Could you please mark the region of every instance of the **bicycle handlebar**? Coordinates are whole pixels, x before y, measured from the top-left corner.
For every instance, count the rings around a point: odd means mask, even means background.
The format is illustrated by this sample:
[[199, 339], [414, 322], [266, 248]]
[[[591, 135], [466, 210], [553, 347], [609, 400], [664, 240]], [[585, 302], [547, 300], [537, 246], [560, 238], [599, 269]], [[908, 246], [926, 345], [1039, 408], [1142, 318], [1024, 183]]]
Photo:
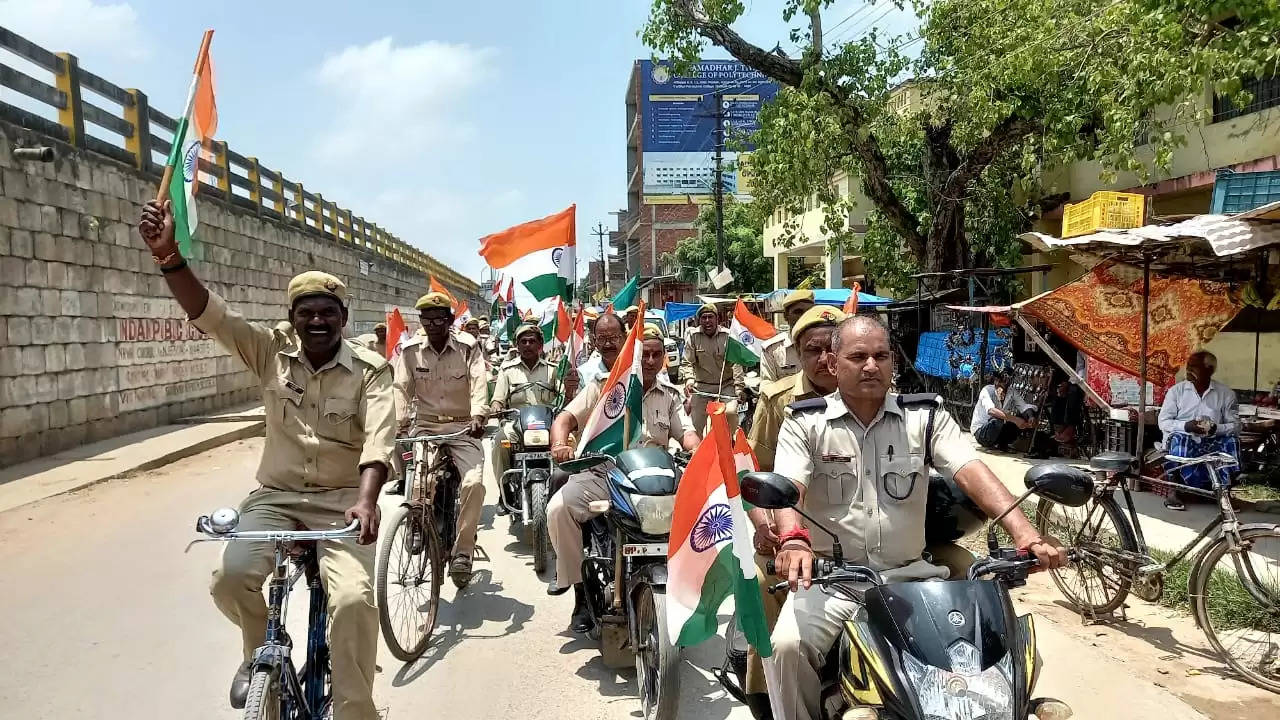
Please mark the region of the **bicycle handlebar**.
[[1188, 467], [1203, 464], [1207, 465], [1211, 464], [1224, 466], [1238, 464], [1236, 458], [1228, 453], [1222, 452], [1214, 452], [1206, 455], [1195, 457], [1187, 457], [1171, 455], [1166, 455], [1161, 459], [1183, 467]]
[[441, 440], [456, 438], [467, 434], [467, 430], [463, 429], [452, 433], [436, 435], [423, 435], [398, 437], [394, 440], [399, 444], [411, 444], [417, 442], [437, 442]]
[[197, 521], [197, 531], [207, 536], [212, 540], [229, 541], [235, 540], [267, 542], [284, 541], [288, 542], [324, 540], [354, 539], [359, 537], [359, 521], [355, 520], [349, 525], [343, 528], [334, 530], [293, 530], [231, 531], [219, 532], [212, 527], [209, 515], [203, 515]]

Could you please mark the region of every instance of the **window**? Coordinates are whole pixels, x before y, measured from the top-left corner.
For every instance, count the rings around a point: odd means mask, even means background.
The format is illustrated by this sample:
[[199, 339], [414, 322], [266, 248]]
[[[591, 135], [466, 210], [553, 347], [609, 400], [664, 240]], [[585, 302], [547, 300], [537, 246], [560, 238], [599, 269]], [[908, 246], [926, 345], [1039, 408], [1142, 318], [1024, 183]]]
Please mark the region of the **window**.
[[1243, 83], [1243, 88], [1253, 96], [1251, 104], [1242, 108], [1238, 108], [1227, 98], [1215, 95], [1213, 99], [1213, 122], [1221, 122], [1229, 120], [1268, 108], [1280, 106], [1280, 74], [1274, 74], [1270, 77], [1249, 79]]

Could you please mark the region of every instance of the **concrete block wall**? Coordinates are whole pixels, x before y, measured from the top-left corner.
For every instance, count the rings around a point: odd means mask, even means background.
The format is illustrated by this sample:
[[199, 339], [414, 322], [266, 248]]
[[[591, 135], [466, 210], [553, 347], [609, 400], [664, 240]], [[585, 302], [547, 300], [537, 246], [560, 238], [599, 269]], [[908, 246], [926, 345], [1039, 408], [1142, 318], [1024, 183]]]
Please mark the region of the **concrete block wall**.
[[[78, 445], [257, 400], [257, 384], [236, 359], [188, 323], [134, 229], [142, 203], [156, 195], [156, 180], [118, 162], [51, 141], [48, 137], [0, 121], [0, 468]], [[412, 322], [414, 300], [426, 291], [427, 278], [417, 271], [333, 239], [275, 221], [217, 199], [205, 199], [198, 204], [201, 244], [192, 263], [199, 277], [251, 320], [272, 324], [286, 318], [285, 289], [291, 277], [310, 268], [329, 272], [346, 281], [352, 295], [349, 334], [368, 332], [394, 306]], [[51, 163], [14, 161], [11, 148], [54, 144], [58, 159]]]

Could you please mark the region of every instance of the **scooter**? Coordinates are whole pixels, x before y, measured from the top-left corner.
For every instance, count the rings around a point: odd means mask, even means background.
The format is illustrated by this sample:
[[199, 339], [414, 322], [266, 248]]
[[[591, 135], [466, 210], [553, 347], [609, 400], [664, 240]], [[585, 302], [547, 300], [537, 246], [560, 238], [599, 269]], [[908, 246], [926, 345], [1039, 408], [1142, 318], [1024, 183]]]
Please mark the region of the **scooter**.
[[[516, 440], [513, 444], [502, 438], [495, 438], [511, 456], [510, 469], [506, 470], [498, 481], [500, 491], [498, 501], [500, 512], [511, 516], [513, 527], [518, 525], [525, 530], [527, 540], [533, 551], [533, 569], [540, 574], [553, 562], [554, 554], [550, 542], [547, 524], [547, 505], [551, 494], [550, 481], [553, 465], [550, 450], [549, 431], [559, 408], [542, 405], [536, 405], [509, 410], [502, 414], [513, 418]], [[543, 384], [534, 382], [512, 388], [513, 395], [533, 386], [555, 393], [559, 391]]]
[[[742, 480], [742, 498], [756, 507], [771, 509], [795, 508], [814, 527], [834, 538], [832, 557], [815, 562], [812, 584], [826, 592], [863, 606], [846, 624], [837, 644], [828, 655], [823, 671], [821, 703], [826, 720], [1064, 720], [1072, 715], [1070, 708], [1059, 700], [1032, 697], [1039, 670], [1033, 616], [1015, 614], [1008, 588], [1022, 586], [1038, 560], [1023, 551], [999, 547], [995, 533], [996, 523], [1033, 493], [1070, 507], [1083, 506], [1093, 495], [1093, 480], [1087, 473], [1066, 465], [1040, 465], [1029, 470], [1025, 479], [1028, 491], [987, 526], [988, 557], [975, 561], [964, 581], [886, 582], [879, 572], [844, 560], [836, 534], [795, 507], [799, 499], [797, 488], [785, 477], [772, 473], [749, 473]], [[787, 586], [781, 582], [770, 588], [771, 593]]]

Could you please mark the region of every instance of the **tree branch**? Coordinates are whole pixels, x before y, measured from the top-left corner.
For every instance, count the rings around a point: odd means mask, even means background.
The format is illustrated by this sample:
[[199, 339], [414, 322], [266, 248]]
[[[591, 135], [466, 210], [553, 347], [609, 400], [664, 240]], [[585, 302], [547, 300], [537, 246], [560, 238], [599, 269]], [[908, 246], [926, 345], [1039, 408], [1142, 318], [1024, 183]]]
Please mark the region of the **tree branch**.
[[803, 79], [800, 63], [787, 57], [767, 51], [749, 42], [726, 24], [713, 20], [706, 13], [700, 0], [679, 0], [670, 7], [682, 15], [696, 32], [726, 50], [734, 57], [746, 65], [787, 86], [799, 87]]
[[1009, 147], [1015, 146], [1017, 141], [1040, 128], [1040, 122], [1010, 115], [997, 124], [985, 138], [974, 147], [960, 164], [956, 166], [943, 188], [944, 195], [953, 198], [962, 197], [969, 186], [983, 171], [992, 164], [1002, 151]]
[[821, 61], [824, 53], [823, 43], [824, 31], [819, 6], [815, 6], [813, 10], [809, 13], [811, 36], [811, 47], [807, 59], [807, 65], [814, 65]]

